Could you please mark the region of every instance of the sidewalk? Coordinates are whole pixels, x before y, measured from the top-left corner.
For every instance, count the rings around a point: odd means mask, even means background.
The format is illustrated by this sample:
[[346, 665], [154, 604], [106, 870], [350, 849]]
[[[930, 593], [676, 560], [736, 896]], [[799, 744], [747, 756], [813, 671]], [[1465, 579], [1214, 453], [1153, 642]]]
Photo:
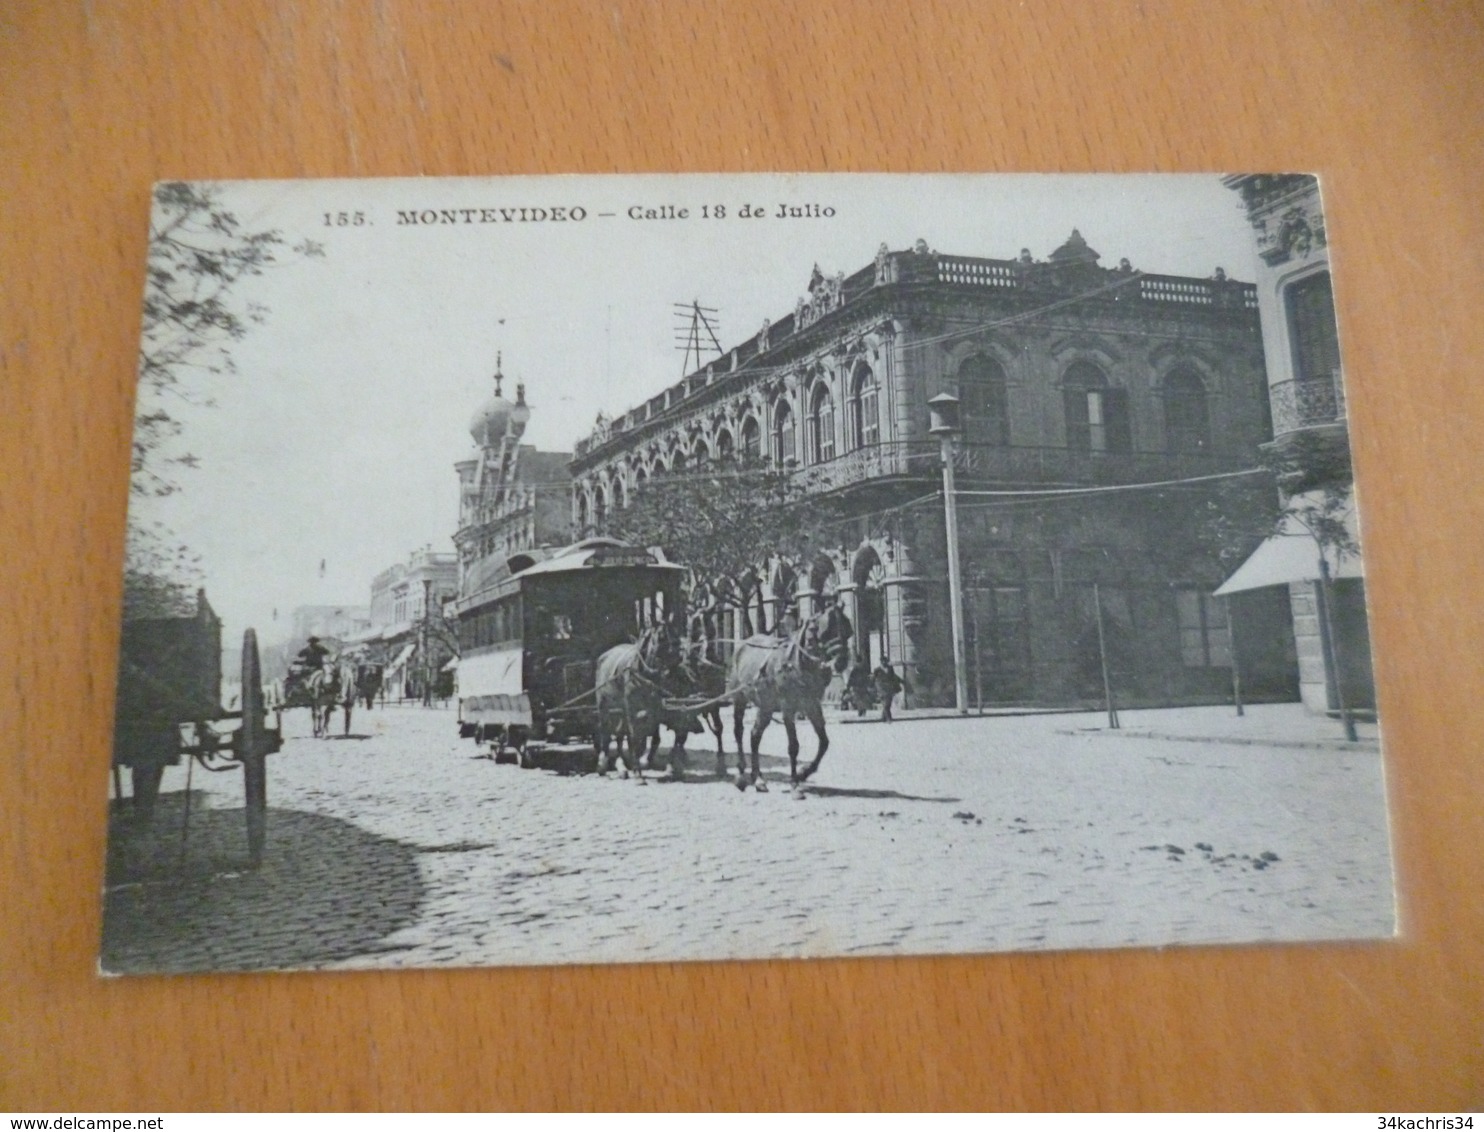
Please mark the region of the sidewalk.
[[[1086, 715], [1085, 709], [1077, 708], [997, 707], [986, 707], [982, 712], [972, 708], [965, 715], [952, 708], [903, 708], [893, 706], [893, 719], [898, 722], [924, 720], [957, 720], [984, 717], [1015, 717], [1049, 715]], [[841, 709], [837, 707], [831, 709], [838, 714], [838, 721], [843, 724], [871, 724], [882, 723], [879, 706], [871, 708], [861, 717], [852, 709]]]
[[1109, 729], [1106, 712], [1084, 713], [1057, 733], [1069, 735], [1095, 735], [1108, 738], [1149, 739], [1275, 748], [1317, 749], [1347, 751], [1379, 751], [1379, 732], [1377, 724], [1357, 721], [1358, 742], [1346, 741], [1340, 720], [1308, 712], [1301, 704], [1248, 704], [1244, 715], [1238, 716], [1232, 706], [1218, 706], [1119, 711], [1119, 729]]
[[[1120, 728], [1109, 729], [1106, 711], [1075, 708], [988, 708], [982, 713], [972, 710], [965, 716], [950, 708], [893, 709], [894, 721], [985, 719], [1053, 715], [1066, 717], [1055, 733], [1066, 735], [1094, 735], [1111, 738], [1147, 739], [1304, 749], [1379, 750], [1379, 736], [1377, 724], [1357, 721], [1358, 742], [1346, 742], [1341, 721], [1308, 712], [1301, 704], [1248, 704], [1242, 717], [1229, 705], [1123, 710], [1118, 713]], [[840, 724], [881, 724], [878, 708], [859, 718], [853, 711], [840, 713]]]

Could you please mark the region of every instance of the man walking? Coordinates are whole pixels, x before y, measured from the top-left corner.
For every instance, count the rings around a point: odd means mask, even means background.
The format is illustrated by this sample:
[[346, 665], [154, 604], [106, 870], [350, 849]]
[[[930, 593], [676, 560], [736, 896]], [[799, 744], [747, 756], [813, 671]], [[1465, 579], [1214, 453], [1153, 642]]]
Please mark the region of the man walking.
[[902, 679], [895, 673], [893, 664], [888, 660], [884, 659], [873, 675], [877, 693], [881, 706], [881, 722], [893, 722], [892, 707], [894, 697], [903, 690], [904, 685]]

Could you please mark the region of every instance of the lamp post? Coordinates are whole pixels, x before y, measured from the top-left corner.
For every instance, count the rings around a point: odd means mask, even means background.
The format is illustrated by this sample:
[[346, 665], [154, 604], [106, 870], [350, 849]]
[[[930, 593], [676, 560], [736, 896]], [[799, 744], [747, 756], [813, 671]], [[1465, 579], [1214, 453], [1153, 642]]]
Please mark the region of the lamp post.
[[432, 703], [432, 690], [433, 670], [430, 652], [431, 602], [432, 580], [424, 577], [423, 582], [424, 602], [421, 629], [421, 646], [424, 675], [422, 693], [422, 705], [429, 708]]
[[927, 401], [930, 414], [929, 433], [939, 438], [943, 481], [955, 686], [956, 708], [960, 714], [967, 714], [968, 706], [966, 651], [963, 618], [963, 601], [954, 474], [954, 441], [961, 431], [959, 399], [950, 393], [943, 392]]

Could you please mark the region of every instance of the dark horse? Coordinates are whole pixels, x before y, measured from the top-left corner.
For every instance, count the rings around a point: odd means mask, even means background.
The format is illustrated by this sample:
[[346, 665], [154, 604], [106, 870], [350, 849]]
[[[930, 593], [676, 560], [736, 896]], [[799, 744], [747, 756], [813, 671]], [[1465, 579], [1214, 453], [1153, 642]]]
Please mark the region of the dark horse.
[[[738, 644], [728, 673], [727, 690], [734, 704], [734, 732], [739, 751], [739, 775], [736, 786], [744, 791], [750, 778], [742, 753], [743, 713], [748, 703], [756, 704], [757, 714], [751, 730], [751, 782], [759, 792], [767, 789], [759, 768], [759, 742], [774, 713], [780, 713], [787, 734], [791, 782], [797, 787], [816, 772], [829, 745], [821, 703], [823, 694], [834, 673], [843, 672], [849, 663], [850, 621], [836, 603], [810, 618], [786, 638], [755, 636]], [[801, 773], [798, 768], [799, 742], [796, 723], [798, 714], [807, 716], [819, 740], [816, 755]]]
[[[617, 645], [600, 655], [595, 670], [596, 732], [594, 738], [600, 774], [612, 770], [619, 750], [624, 752], [626, 778], [631, 771], [643, 779], [640, 757], [657, 736], [662, 722], [667, 682], [680, 658], [679, 638], [672, 624], [666, 622], [645, 628], [636, 642]], [[617, 738], [617, 748], [610, 758], [609, 738]]]
[[355, 671], [356, 701], [364, 703], [366, 710], [371, 710], [374, 705], [374, 700], [381, 690], [384, 677], [384, 670], [381, 664], [363, 662], [357, 665]]
[[343, 734], [349, 736], [352, 708], [357, 696], [354, 665], [327, 659], [320, 668], [303, 679], [311, 712], [314, 737], [328, 737], [331, 717], [336, 706], [342, 706], [344, 715]]

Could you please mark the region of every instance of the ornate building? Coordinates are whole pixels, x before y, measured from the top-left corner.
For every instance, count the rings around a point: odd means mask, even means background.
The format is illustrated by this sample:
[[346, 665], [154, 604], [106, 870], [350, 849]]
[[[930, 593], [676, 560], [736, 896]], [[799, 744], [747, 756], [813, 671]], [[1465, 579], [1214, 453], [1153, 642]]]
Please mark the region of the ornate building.
[[[1228, 176], [1225, 183], [1240, 194], [1255, 232], [1260, 265], [1257, 291], [1266, 356], [1274, 447], [1310, 464], [1285, 485], [1289, 509], [1298, 510], [1327, 492], [1350, 497], [1352, 490], [1347, 413], [1329, 263], [1327, 235], [1317, 179], [1313, 176], [1264, 174]], [[1318, 573], [1318, 550], [1311, 537], [1288, 523], [1288, 533], [1268, 541], [1222, 589], [1226, 592], [1248, 592], [1267, 586], [1284, 586], [1290, 597], [1303, 702], [1315, 711], [1333, 711], [1341, 705], [1374, 711], [1375, 701], [1362, 562], [1358, 554], [1325, 553], [1334, 582], [1326, 602]], [[1358, 545], [1352, 502], [1344, 516]]]
[[[1222, 571], [1192, 546], [1178, 506], [1142, 486], [1246, 470], [1270, 430], [1255, 288], [1225, 277], [1185, 278], [1103, 266], [1077, 231], [1047, 258], [990, 259], [882, 246], [873, 262], [847, 275], [814, 271], [805, 295], [786, 313], [706, 367], [578, 441], [572, 460], [571, 520], [581, 532], [602, 528], [609, 508], [623, 507], [649, 477], [680, 474], [702, 462], [752, 458], [790, 467], [807, 492], [835, 497], [849, 517], [814, 562], [771, 566], [752, 624], [769, 624], [782, 604], [841, 599], [856, 622], [859, 658], [873, 665], [886, 657], [905, 667], [917, 703], [952, 702], [953, 672], [938, 441], [928, 436], [928, 399], [947, 390], [961, 399], [964, 432], [956, 454], [972, 703], [1066, 703], [1090, 699], [1100, 688], [1094, 614], [1095, 584], [1123, 702], [1191, 702], [1229, 695], [1232, 644], [1224, 606], [1210, 597]], [[1293, 695], [1287, 609], [1262, 596], [1243, 600], [1243, 676], [1258, 694]]]
[[518, 384], [514, 403], [502, 396], [503, 375], [497, 362], [493, 392], [471, 418], [470, 433], [476, 448], [467, 458], [455, 464], [460, 486], [459, 528], [453, 536], [458, 562], [458, 593], [461, 598], [472, 596], [508, 574], [507, 559], [515, 553], [545, 546], [563, 546], [571, 541], [569, 452], [543, 452], [520, 442], [530, 417], [524, 383]]

